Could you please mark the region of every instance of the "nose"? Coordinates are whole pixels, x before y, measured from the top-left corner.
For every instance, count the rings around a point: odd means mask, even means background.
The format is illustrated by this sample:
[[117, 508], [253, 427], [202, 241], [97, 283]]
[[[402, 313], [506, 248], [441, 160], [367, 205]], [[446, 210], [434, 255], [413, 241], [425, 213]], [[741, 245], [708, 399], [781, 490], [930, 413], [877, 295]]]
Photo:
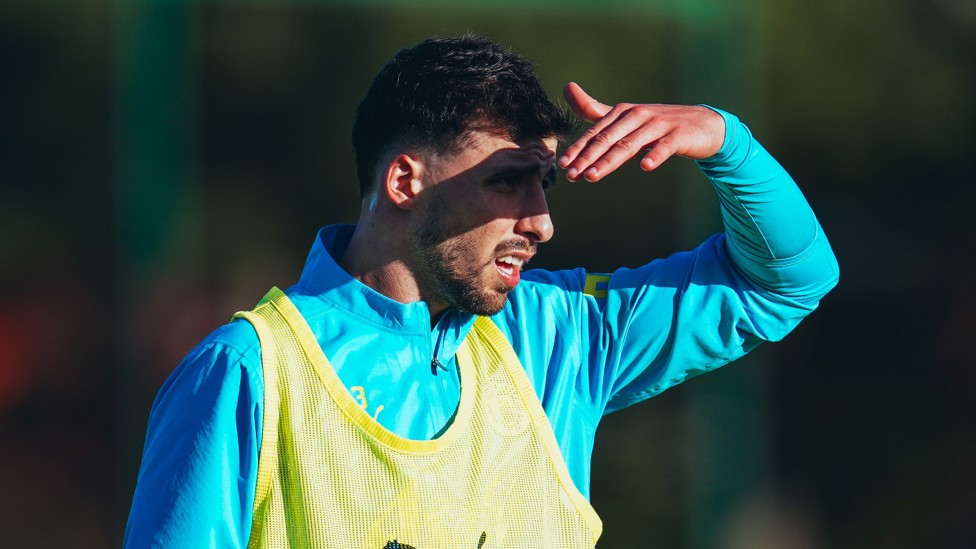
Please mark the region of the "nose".
[[544, 192], [540, 188], [539, 191], [526, 198], [522, 215], [516, 224], [515, 231], [519, 234], [537, 243], [543, 243], [551, 239], [554, 230]]

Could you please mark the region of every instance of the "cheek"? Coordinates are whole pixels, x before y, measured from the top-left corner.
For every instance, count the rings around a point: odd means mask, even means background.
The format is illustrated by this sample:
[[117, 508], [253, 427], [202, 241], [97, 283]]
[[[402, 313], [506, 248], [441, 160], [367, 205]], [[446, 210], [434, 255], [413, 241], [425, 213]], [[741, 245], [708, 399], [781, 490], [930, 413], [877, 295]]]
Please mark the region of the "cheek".
[[445, 241], [441, 249], [454, 265], [458, 272], [468, 273], [468, 276], [475, 276], [482, 272], [485, 268], [494, 264], [494, 257], [497, 246], [504, 241], [504, 233], [492, 224], [487, 224], [476, 227], [466, 232], [452, 236]]
[[436, 211], [427, 212], [436, 218], [438, 225], [444, 228], [445, 237], [452, 240], [464, 240], [466, 246], [476, 249], [489, 248], [489, 254], [496, 245], [514, 234], [514, 228], [517, 221], [518, 196], [489, 192], [474, 192], [462, 197], [456, 197], [451, 201], [444, 201]]
[[520, 212], [523, 206], [523, 195], [516, 193], [512, 194], [488, 193], [477, 206], [477, 209], [472, 212], [471, 219], [487, 233], [502, 234], [512, 231], [520, 216]]
[[452, 234], [463, 235], [484, 241], [497, 240], [503, 239], [506, 234], [514, 230], [515, 220], [509, 215], [502, 214], [495, 208], [482, 207], [476, 210], [467, 212], [453, 219], [451, 225], [457, 230]]
[[506, 241], [513, 232], [514, 222], [506, 219], [499, 219], [495, 218], [483, 222], [469, 231], [468, 235], [473, 242], [477, 242], [480, 249], [485, 250], [484, 253], [488, 254], [492, 254], [494, 250], [501, 242]]

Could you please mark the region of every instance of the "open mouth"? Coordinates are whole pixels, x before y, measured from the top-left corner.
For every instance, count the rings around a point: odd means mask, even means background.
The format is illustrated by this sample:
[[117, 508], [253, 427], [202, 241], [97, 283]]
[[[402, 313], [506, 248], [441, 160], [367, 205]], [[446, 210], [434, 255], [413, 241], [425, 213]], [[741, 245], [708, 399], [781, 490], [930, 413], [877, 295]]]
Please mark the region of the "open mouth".
[[516, 256], [508, 255], [499, 258], [495, 260], [495, 266], [506, 285], [513, 287], [519, 284], [521, 268], [525, 261], [524, 259]]

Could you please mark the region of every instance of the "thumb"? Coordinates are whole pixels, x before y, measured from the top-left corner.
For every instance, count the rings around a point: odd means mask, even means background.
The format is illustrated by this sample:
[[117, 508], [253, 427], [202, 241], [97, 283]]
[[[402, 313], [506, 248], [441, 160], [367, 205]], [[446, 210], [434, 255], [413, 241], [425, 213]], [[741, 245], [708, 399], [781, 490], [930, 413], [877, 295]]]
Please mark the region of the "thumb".
[[613, 108], [598, 101], [586, 93], [579, 85], [574, 82], [569, 82], [564, 88], [563, 92], [565, 98], [575, 113], [585, 120], [592, 123], [606, 115]]

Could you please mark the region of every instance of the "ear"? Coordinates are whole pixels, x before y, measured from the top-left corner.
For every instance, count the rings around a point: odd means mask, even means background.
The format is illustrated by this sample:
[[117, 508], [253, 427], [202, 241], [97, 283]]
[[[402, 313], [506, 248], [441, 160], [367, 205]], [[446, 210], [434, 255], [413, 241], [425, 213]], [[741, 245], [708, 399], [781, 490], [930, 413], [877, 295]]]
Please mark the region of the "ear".
[[391, 160], [386, 169], [384, 184], [386, 195], [393, 204], [401, 209], [410, 210], [414, 208], [417, 196], [424, 187], [424, 178], [426, 174], [426, 167], [422, 161], [408, 154], [399, 154]]

